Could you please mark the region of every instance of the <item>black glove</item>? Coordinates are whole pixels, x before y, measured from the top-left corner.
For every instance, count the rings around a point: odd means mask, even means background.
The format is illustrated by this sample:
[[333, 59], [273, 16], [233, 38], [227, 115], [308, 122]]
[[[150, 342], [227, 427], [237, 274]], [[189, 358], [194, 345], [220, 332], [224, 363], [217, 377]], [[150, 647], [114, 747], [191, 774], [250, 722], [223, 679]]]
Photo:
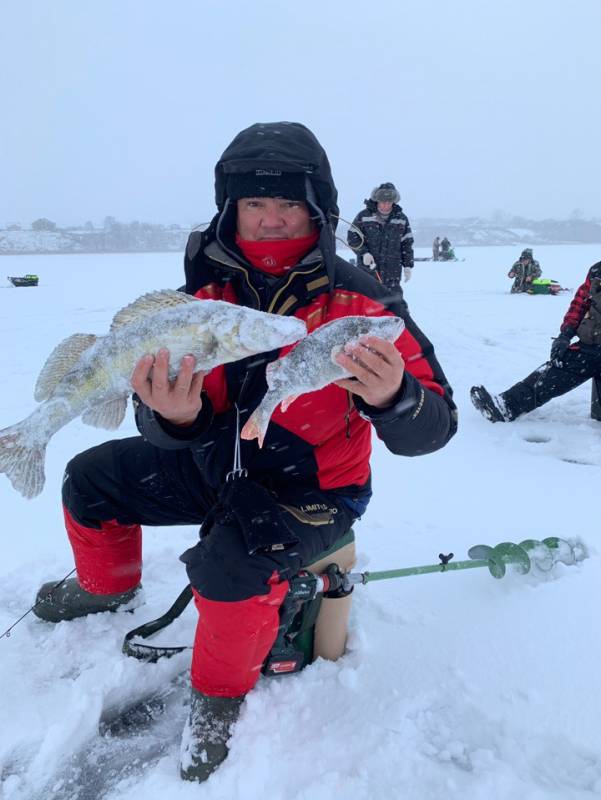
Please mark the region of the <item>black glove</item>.
[[566, 352], [569, 346], [572, 336], [565, 333], [561, 333], [554, 339], [550, 353], [550, 360], [557, 366], [561, 365]]

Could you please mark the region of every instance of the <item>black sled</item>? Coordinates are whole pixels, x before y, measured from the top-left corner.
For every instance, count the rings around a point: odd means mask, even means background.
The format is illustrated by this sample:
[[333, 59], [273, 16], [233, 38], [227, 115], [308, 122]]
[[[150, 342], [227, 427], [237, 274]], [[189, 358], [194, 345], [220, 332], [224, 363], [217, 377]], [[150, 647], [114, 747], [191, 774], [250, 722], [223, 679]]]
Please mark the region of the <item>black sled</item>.
[[7, 276], [7, 278], [15, 287], [19, 287], [38, 286], [39, 278], [37, 275], [31, 274], [27, 274], [23, 276]]

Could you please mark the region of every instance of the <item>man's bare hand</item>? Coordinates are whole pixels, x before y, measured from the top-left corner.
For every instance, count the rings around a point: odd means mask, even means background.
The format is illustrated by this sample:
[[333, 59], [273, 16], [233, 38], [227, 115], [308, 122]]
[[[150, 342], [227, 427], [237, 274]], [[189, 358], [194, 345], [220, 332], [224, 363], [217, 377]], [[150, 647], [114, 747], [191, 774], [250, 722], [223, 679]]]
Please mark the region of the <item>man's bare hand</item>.
[[179, 372], [175, 380], [169, 381], [169, 351], [161, 348], [155, 356], [149, 354], [142, 357], [135, 366], [131, 380], [131, 385], [144, 404], [160, 414], [164, 418], [175, 425], [189, 426], [194, 423], [202, 407], [201, 390], [206, 372], [193, 373], [196, 362], [194, 356], [188, 355], [182, 358]]
[[367, 404], [377, 408], [385, 408], [390, 405], [400, 389], [403, 377], [405, 362], [393, 343], [379, 337], [367, 336], [361, 338], [357, 344], [347, 346], [336, 357], [336, 362], [354, 377], [337, 381], [335, 384], [361, 397]]

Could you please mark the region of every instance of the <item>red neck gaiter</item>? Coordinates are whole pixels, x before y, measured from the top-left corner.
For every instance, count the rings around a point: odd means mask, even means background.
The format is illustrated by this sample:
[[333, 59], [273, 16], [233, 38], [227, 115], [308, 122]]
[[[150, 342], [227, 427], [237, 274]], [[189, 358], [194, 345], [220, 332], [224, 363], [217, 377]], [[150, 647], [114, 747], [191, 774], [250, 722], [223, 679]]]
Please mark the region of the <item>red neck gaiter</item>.
[[320, 231], [316, 231], [308, 236], [292, 239], [263, 240], [259, 241], [243, 240], [236, 234], [236, 243], [245, 257], [255, 268], [274, 276], [282, 275], [296, 265], [317, 243]]

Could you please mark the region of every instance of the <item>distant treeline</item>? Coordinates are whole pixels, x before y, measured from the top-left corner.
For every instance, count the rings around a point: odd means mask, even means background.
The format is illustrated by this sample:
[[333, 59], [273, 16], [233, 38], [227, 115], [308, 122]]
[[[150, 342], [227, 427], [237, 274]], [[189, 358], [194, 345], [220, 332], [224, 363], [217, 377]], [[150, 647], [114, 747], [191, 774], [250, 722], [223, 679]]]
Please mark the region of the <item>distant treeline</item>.
[[165, 225], [140, 222], [122, 223], [111, 217], [106, 217], [102, 228], [95, 228], [91, 221], [80, 227], [59, 228], [52, 220], [42, 218], [34, 221], [28, 230], [18, 225], [9, 225], [5, 230], [0, 229], [0, 254], [65, 253], [153, 252], [160, 251], [180, 251], [184, 248], [190, 229], [184, 228], [177, 224]]
[[416, 246], [430, 246], [435, 236], [447, 236], [454, 245], [465, 246], [486, 245], [595, 243], [601, 243], [601, 220], [588, 220], [575, 218], [566, 220], [532, 220], [521, 217], [503, 215], [502, 218], [417, 219], [412, 222]]
[[[177, 224], [165, 225], [140, 222], [122, 223], [112, 217], [106, 217], [102, 226], [97, 228], [90, 222], [78, 227], [60, 228], [51, 220], [43, 218], [33, 221], [28, 229], [16, 223], [0, 230], [0, 255], [70, 253], [165, 252], [171, 251], [182, 252], [191, 229]], [[586, 220], [581, 218], [536, 220], [496, 213], [492, 219], [478, 218], [410, 218], [417, 247], [430, 247], [435, 236], [448, 236], [453, 246], [520, 245], [583, 243], [601, 243], [601, 220]], [[342, 244], [346, 241], [347, 226], [341, 222], [337, 234]]]

